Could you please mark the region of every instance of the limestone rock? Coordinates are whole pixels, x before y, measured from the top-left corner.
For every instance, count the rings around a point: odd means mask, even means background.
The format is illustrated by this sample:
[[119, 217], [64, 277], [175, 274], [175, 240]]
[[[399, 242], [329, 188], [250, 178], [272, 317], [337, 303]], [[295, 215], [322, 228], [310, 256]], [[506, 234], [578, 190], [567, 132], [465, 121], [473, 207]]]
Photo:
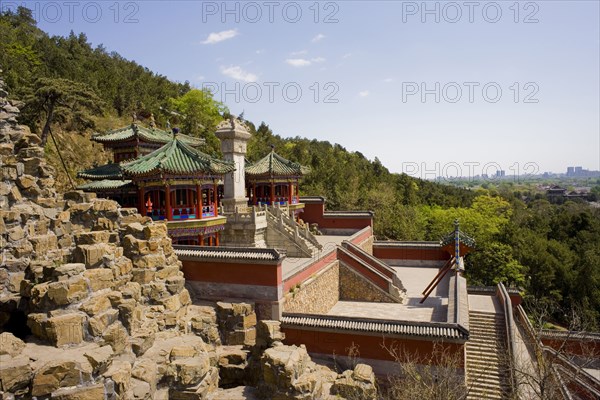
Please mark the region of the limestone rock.
[[105, 311], [112, 307], [111, 303], [107, 295], [104, 294], [92, 297], [87, 300], [80, 306], [80, 310], [86, 312], [89, 316], [93, 316]]
[[108, 327], [103, 334], [103, 339], [111, 346], [115, 353], [119, 353], [125, 350], [128, 344], [128, 335], [127, 331], [120, 322], [117, 321]]
[[114, 276], [112, 270], [104, 268], [99, 268], [95, 269], [89, 269], [84, 272], [84, 276], [89, 280], [89, 286], [91, 290], [95, 292], [104, 289], [111, 288], [113, 284]]
[[256, 323], [256, 315], [253, 309], [253, 305], [248, 303], [233, 303], [217, 302], [217, 315], [219, 326], [225, 344], [230, 345], [238, 345], [242, 344], [249, 345], [255, 345], [256, 333], [255, 327]]
[[118, 319], [119, 315], [119, 311], [114, 309], [109, 309], [101, 313], [90, 318], [88, 322], [88, 326], [90, 335], [97, 337], [102, 335], [108, 327], [115, 323]]
[[57, 390], [52, 393], [52, 400], [90, 400], [105, 399], [105, 390], [104, 385], [100, 384], [94, 384], [96, 385], [78, 387], [72, 388], [62, 388]]
[[205, 352], [195, 357], [191, 358], [178, 359], [171, 362], [170, 366], [172, 369], [172, 375], [175, 379], [176, 383], [184, 387], [194, 386], [200, 383], [209, 371], [210, 367], [210, 362], [209, 357]]
[[86, 357], [93, 369], [95, 374], [101, 373], [105, 371], [108, 365], [109, 361], [113, 354], [112, 347], [107, 345], [93, 350], [88, 351], [83, 355]]
[[218, 362], [220, 382], [220, 386], [227, 387], [242, 385], [246, 382], [246, 374], [248, 351], [244, 351], [240, 346], [225, 346], [218, 349], [217, 354], [219, 359]]
[[74, 276], [64, 281], [54, 282], [49, 284], [47, 289], [46, 298], [53, 304], [61, 306], [62, 305], [67, 305], [81, 300], [88, 296], [88, 286], [86, 280], [81, 276]]
[[267, 349], [264, 353], [261, 362], [263, 369], [263, 379], [265, 384], [271, 388], [277, 390], [285, 390], [291, 387], [294, 381], [299, 378], [310, 359], [305, 349], [297, 346], [275, 346], [277, 347]]
[[130, 363], [126, 361], [113, 361], [109, 368], [103, 375], [106, 379], [107, 378], [111, 379], [114, 383], [114, 387], [115, 391], [119, 396], [119, 398], [127, 399], [125, 396], [130, 387], [131, 381], [132, 368]]
[[30, 361], [28, 357], [19, 357], [11, 359], [8, 355], [0, 355], [0, 391], [16, 394], [21, 394], [22, 392], [26, 392], [32, 377], [32, 370], [30, 365]]
[[331, 389], [332, 394], [341, 396], [347, 398], [376, 399], [377, 395], [377, 390], [375, 384], [375, 377], [372, 369], [370, 366], [363, 364], [358, 364], [353, 371], [347, 370], [338, 376]]
[[48, 338], [55, 346], [59, 347], [64, 345], [77, 344], [83, 342], [84, 338], [84, 324], [87, 317], [82, 313], [72, 313], [68, 314], [55, 316], [48, 318], [46, 325], [46, 334]]
[[11, 333], [5, 332], [0, 334], [0, 355], [8, 355], [12, 357], [18, 356], [22, 351], [26, 344], [20, 339], [16, 337]]
[[132, 376], [137, 379], [146, 382], [150, 385], [152, 391], [155, 390], [158, 378], [158, 371], [157, 366], [155, 362], [149, 359], [140, 359], [135, 362], [132, 369]]
[[50, 362], [35, 372], [32, 384], [32, 396], [42, 396], [50, 394], [59, 388], [64, 387], [70, 387], [79, 385], [90, 380], [92, 376], [83, 371], [80, 364], [72, 361], [59, 360]]

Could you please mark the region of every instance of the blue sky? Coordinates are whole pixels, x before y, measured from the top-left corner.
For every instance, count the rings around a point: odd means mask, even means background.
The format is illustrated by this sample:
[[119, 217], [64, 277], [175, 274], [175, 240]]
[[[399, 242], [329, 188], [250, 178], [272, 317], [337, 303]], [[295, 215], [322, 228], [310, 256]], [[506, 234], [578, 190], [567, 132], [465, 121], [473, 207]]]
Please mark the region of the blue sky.
[[[100, 44], [171, 79], [218, 89], [215, 95], [236, 114], [244, 111], [246, 118], [258, 124], [265, 120], [277, 134], [329, 140], [371, 158], [378, 157], [390, 170], [427, 178], [439, 175], [472, 175], [504, 169], [508, 174], [551, 171], [564, 172], [569, 164], [600, 170], [600, 42], [598, 1], [470, 2], [343, 1], [333, 2], [112, 1], [87, 2], [23, 2], [34, 9], [41, 28], [52, 34], [67, 35], [72, 30], [85, 33], [94, 45]], [[0, 1], [5, 8], [17, 2]]]

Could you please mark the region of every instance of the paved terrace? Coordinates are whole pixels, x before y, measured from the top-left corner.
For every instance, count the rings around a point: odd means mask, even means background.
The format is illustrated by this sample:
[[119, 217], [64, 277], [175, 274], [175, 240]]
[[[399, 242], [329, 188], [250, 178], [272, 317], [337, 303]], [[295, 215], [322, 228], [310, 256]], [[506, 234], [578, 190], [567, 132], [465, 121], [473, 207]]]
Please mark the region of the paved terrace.
[[393, 267], [407, 290], [407, 299], [403, 304], [362, 302], [340, 301], [329, 311], [328, 315], [351, 317], [378, 318], [390, 320], [430, 322], [447, 322], [449, 286], [449, 278], [453, 272], [448, 273], [424, 303], [420, 303], [423, 291], [436, 275], [440, 269], [433, 267], [407, 267]]

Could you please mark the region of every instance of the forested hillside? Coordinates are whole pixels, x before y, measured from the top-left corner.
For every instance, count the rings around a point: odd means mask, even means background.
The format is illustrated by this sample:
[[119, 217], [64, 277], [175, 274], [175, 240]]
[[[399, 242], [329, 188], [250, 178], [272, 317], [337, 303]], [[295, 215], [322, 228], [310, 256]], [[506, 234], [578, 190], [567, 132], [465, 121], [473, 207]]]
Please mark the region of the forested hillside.
[[[522, 288], [529, 299], [553, 305], [556, 322], [566, 324], [573, 309], [588, 322], [591, 329], [598, 329], [600, 317], [600, 210], [582, 202], [557, 205], [542, 199], [526, 202], [509, 190], [468, 190], [416, 179], [388, 171], [378, 159], [368, 160], [361, 153], [349, 151], [338, 144], [302, 138], [285, 138], [272, 132], [263, 121], [256, 127], [251, 123], [253, 137], [249, 145], [248, 158], [253, 161], [266, 154], [272, 144], [282, 156], [312, 167], [312, 173], [304, 179], [301, 190], [304, 195], [322, 195], [328, 198], [328, 209], [369, 209], [375, 211], [375, 232], [380, 239], [415, 240], [436, 240], [452, 229], [455, 217], [461, 221], [461, 229], [473, 236], [477, 242], [477, 251], [467, 258], [468, 277], [472, 285], [490, 285], [501, 281]], [[218, 153], [218, 143], [214, 135], [215, 126], [227, 111], [225, 105], [216, 102], [208, 92], [192, 89], [188, 83], [175, 83], [100, 46], [93, 48], [84, 34], [71, 34], [68, 38], [50, 36], [38, 29], [28, 10], [20, 8], [18, 12], [0, 14], [0, 68], [13, 97], [24, 101], [23, 122], [42, 135], [53, 132], [64, 157], [67, 172], [73, 179], [77, 170], [107, 161], [100, 148], [91, 144], [88, 137], [92, 131], [118, 127], [131, 122], [131, 113], [143, 118], [154, 115], [159, 126], [165, 127], [167, 120], [180, 126], [185, 133], [204, 137], [207, 141], [206, 152]], [[57, 156], [57, 148], [50, 139], [45, 149], [58, 171], [59, 187], [69, 187], [67, 176]]]

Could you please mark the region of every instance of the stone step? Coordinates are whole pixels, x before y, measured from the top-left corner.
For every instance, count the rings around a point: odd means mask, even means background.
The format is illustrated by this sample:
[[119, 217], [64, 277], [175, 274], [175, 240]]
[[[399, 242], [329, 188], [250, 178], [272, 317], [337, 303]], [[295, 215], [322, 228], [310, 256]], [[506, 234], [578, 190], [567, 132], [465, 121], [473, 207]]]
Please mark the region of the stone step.
[[487, 390], [475, 388], [471, 388], [467, 396], [467, 400], [501, 400], [505, 398], [501, 392], [492, 392]]
[[491, 319], [486, 319], [475, 317], [469, 316], [469, 323], [472, 325], [496, 324], [504, 324], [505, 320], [503, 319], [495, 319], [497, 318]]
[[467, 359], [473, 359], [488, 360], [493, 363], [495, 364], [499, 364], [501, 359], [502, 359], [502, 355], [499, 353], [491, 353], [486, 351], [478, 350], [472, 350], [467, 353]]
[[504, 352], [506, 347], [500, 344], [481, 342], [470, 342], [466, 344], [467, 351], [476, 350], [484, 350], [498, 353], [500, 352]]
[[508, 391], [508, 385], [505, 384], [498, 379], [494, 380], [490, 379], [486, 379], [482, 377], [476, 377], [475, 379], [471, 379], [467, 378], [467, 387], [476, 387], [482, 389], [493, 391], [501, 393]]

